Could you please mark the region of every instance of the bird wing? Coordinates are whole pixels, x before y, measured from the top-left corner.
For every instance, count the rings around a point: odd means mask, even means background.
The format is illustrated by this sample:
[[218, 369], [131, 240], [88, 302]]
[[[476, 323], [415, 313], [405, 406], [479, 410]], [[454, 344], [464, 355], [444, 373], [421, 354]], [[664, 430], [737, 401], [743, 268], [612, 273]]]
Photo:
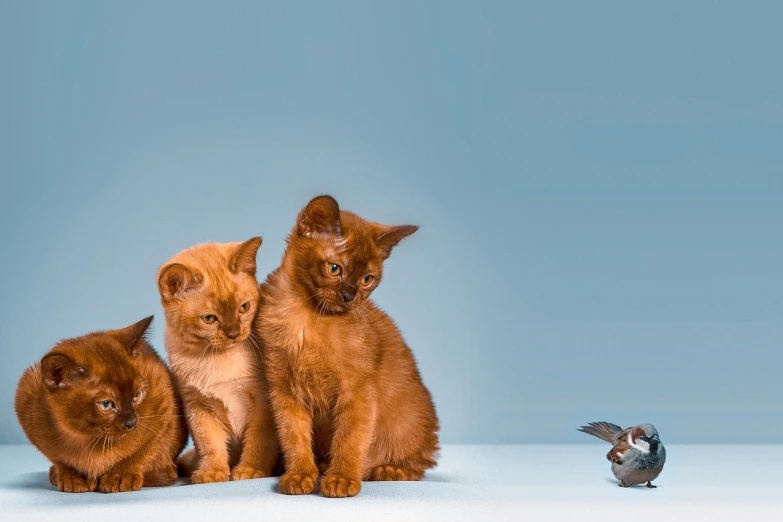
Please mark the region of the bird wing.
[[585, 426], [580, 427], [577, 431], [580, 431], [589, 434], [606, 441], [614, 445], [618, 440], [618, 434], [626, 431], [626, 435], [628, 430], [623, 430], [620, 426], [604, 421], [599, 422], [592, 422]]
[[627, 441], [627, 439], [628, 435], [633, 428], [634, 427], [628, 427], [630, 428], [623, 429], [619, 431], [615, 434], [614, 438], [611, 442], [612, 444], [616, 444], [621, 442], [622, 441]]
[[625, 455], [627, 451], [631, 450], [631, 446], [629, 444], [626, 440], [621, 440], [608, 452], [606, 456], [608, 460], [614, 463], [621, 464]]

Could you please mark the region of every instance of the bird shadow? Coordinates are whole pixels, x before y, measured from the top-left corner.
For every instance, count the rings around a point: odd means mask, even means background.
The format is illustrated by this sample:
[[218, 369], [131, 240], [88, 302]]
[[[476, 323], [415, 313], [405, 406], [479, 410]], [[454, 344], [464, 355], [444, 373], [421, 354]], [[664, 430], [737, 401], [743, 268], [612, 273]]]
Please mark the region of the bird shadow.
[[[659, 489], [662, 487], [657, 485], [656, 484], [656, 488], [648, 488], [645, 483], [641, 484], [629, 485], [626, 489], [642, 489], [646, 490]], [[604, 479], [609, 483], [619, 487], [620, 481], [615, 479], [608, 478]]]

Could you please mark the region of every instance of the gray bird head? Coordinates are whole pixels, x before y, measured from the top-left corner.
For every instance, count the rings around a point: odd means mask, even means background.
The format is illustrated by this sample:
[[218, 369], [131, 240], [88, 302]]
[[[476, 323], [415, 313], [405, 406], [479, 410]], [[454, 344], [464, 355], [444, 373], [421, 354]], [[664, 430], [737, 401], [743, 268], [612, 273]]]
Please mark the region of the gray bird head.
[[650, 439], [657, 439], [658, 442], [660, 442], [659, 434], [656, 428], [651, 424], [641, 424], [637, 426], [642, 429], [644, 433], [643, 437]]
[[659, 435], [655, 427], [651, 424], [641, 424], [634, 427], [631, 431], [630, 436], [631, 442], [644, 452], [649, 451], [653, 453], [657, 453], [662, 445], [660, 439]]

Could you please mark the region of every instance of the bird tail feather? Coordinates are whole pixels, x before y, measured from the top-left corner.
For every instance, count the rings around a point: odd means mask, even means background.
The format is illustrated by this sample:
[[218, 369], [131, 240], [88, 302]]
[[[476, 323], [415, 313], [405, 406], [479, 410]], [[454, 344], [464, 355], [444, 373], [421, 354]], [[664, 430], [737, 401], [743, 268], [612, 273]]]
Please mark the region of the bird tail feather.
[[585, 425], [576, 430], [589, 434], [613, 444], [616, 434], [623, 430], [620, 426], [608, 422], [603, 421], [599, 422], [590, 422], [586, 427]]

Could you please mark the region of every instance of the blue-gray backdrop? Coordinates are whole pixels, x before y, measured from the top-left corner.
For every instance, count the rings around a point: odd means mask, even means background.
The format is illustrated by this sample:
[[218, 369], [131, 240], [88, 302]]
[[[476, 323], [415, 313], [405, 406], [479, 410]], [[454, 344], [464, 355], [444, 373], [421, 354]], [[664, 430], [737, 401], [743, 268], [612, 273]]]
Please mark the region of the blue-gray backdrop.
[[783, 5], [779, 2], [523, 2], [519, 1], [55, 2], [1, 0], [0, 16], [0, 442], [24, 441], [11, 407], [18, 375], [60, 338], [128, 324], [154, 312], [158, 320], [152, 341], [162, 351], [162, 316], [154, 277], [159, 264], [181, 249], [202, 241], [239, 241], [260, 233], [259, 274], [275, 268], [297, 212], [313, 195], [330, 192], [346, 208], [383, 223], [416, 223], [422, 228], [394, 252], [376, 299], [400, 324], [436, 399], [445, 443], [586, 442], [573, 428], [589, 420], [656, 423], [666, 442], [783, 442], [783, 404], [780, 379], [783, 332], [783, 62]]

